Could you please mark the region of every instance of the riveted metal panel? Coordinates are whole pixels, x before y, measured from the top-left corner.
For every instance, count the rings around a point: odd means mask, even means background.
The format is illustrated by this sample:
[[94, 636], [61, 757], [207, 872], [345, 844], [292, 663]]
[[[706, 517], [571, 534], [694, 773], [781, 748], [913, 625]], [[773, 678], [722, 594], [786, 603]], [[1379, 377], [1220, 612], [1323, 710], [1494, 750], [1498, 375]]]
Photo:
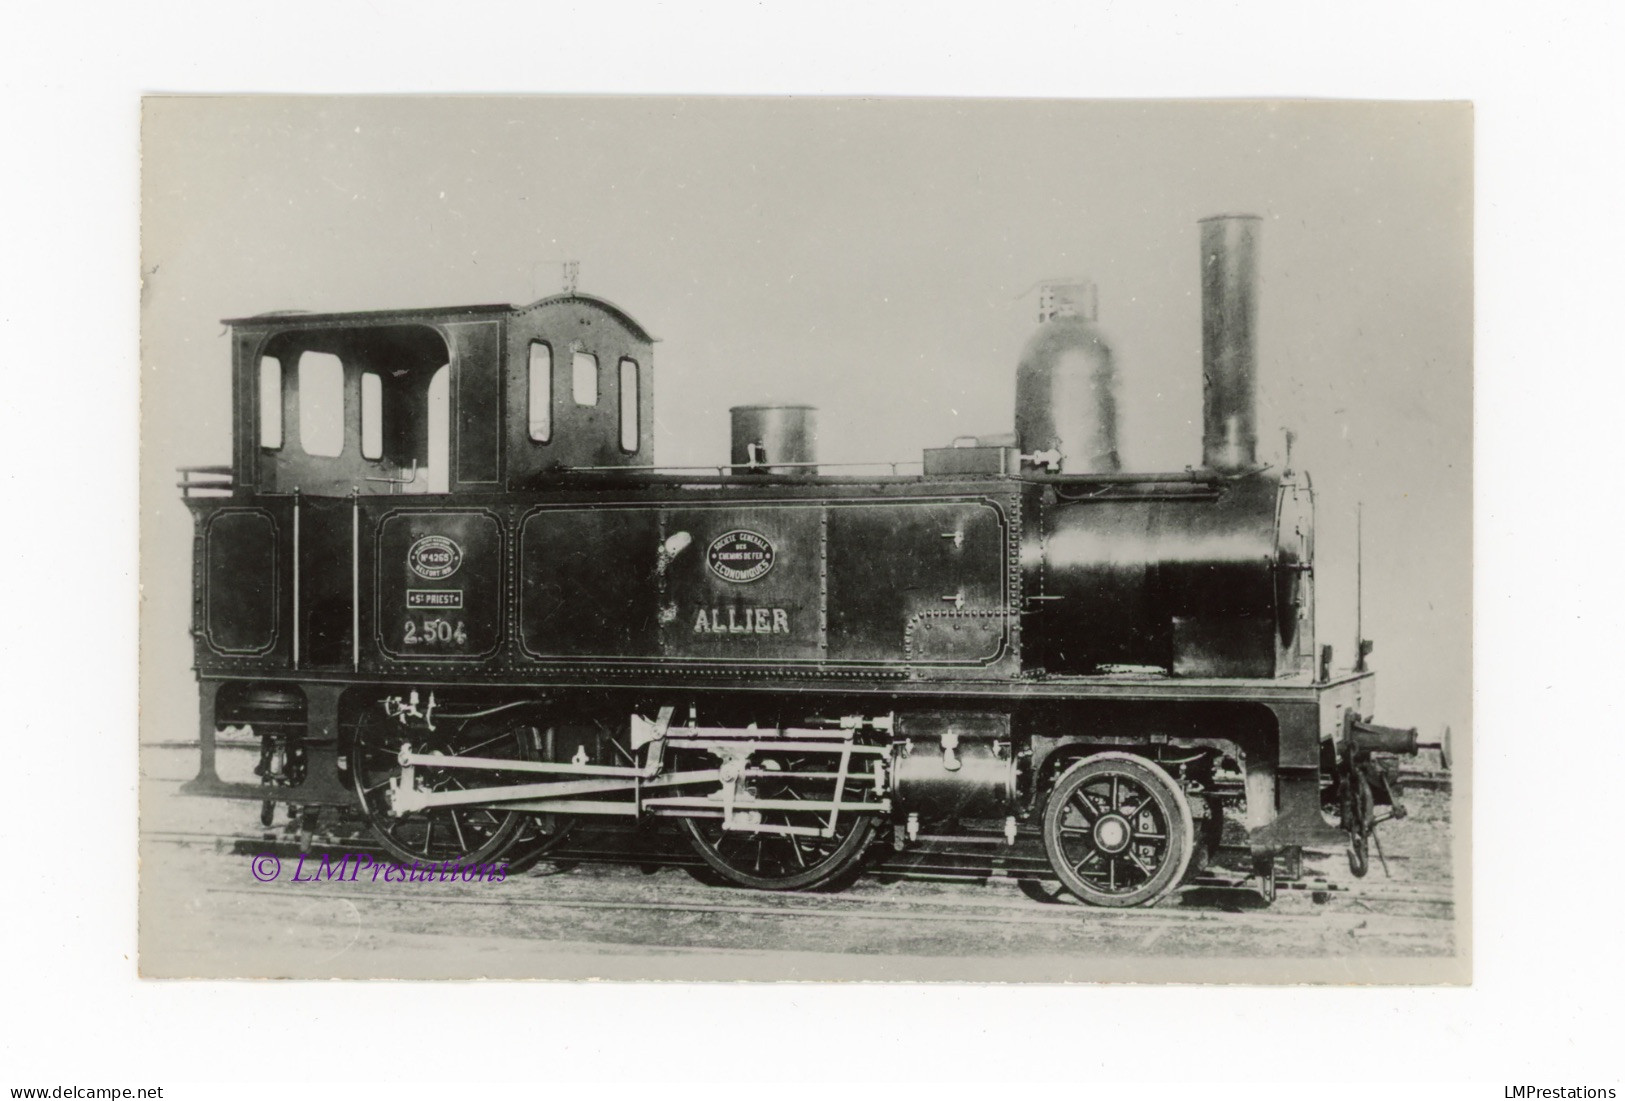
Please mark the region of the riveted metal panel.
[[824, 560], [823, 501], [665, 509], [660, 513], [660, 540], [667, 553], [661, 588], [660, 637], [662, 654], [681, 659], [713, 659], [723, 663], [818, 662], [826, 656], [822, 600]]
[[455, 393], [454, 424], [457, 484], [459, 488], [495, 489], [499, 479], [502, 442], [502, 393], [500, 370], [502, 322], [496, 318], [448, 324], [444, 327], [453, 349]]
[[259, 408], [257, 351], [264, 338], [264, 333], [256, 329], [239, 329], [232, 334], [233, 360], [232, 383], [234, 453], [233, 458], [233, 491], [239, 494], [275, 490], [274, 462], [265, 462], [261, 471], [262, 451], [260, 447], [261, 435], [260, 421], [263, 413]]
[[354, 610], [352, 606], [352, 506], [349, 500], [312, 497], [300, 501], [301, 522], [298, 552], [300, 556], [298, 609], [301, 668], [342, 669], [352, 667]]
[[[524, 485], [542, 473], [562, 468], [643, 465], [654, 463], [652, 341], [636, 323], [609, 303], [583, 295], [565, 295], [543, 300], [514, 310], [507, 320], [504, 340], [507, 441], [506, 474], [510, 488]], [[530, 384], [530, 346], [533, 342], [547, 345], [551, 357], [548, 391], [550, 430], [545, 441], [534, 440], [529, 430]], [[636, 364], [638, 447], [630, 452], [621, 447], [621, 360]], [[596, 357], [599, 375], [596, 403], [580, 405], [573, 398], [572, 361], [577, 351]]]
[[1126, 498], [1080, 496], [1049, 501], [1043, 509], [1043, 610], [1028, 626], [1043, 637], [1045, 666], [1051, 673], [1088, 675], [1117, 666], [1150, 666], [1189, 676], [1266, 677], [1276, 675], [1280, 617], [1297, 613], [1278, 608], [1277, 529], [1278, 477], [1261, 473], [1227, 481], [1214, 493]]
[[829, 511], [829, 659], [836, 661], [986, 663], [1003, 653], [1009, 623], [1007, 530], [1002, 510], [988, 500], [918, 501], [902, 499], [871, 503], [845, 503]]
[[373, 623], [379, 648], [391, 659], [416, 662], [439, 662], [480, 659], [496, 654], [503, 636], [502, 580], [505, 562], [503, 525], [495, 512], [479, 509], [391, 509], [383, 510], [376, 527]]
[[655, 509], [607, 509], [587, 506], [541, 508], [529, 512], [520, 523], [519, 577], [521, 650], [531, 658], [570, 657], [653, 657], [658, 655], [659, 636], [656, 624], [656, 570], [659, 535], [658, 515]]
[[258, 656], [269, 654], [276, 647], [281, 630], [283, 594], [278, 525], [269, 510], [258, 508], [222, 508], [203, 519], [204, 553], [204, 638], [211, 649], [223, 655]]
[[909, 662], [926, 664], [989, 664], [997, 660], [1004, 651], [1006, 626], [1003, 610], [981, 609], [973, 611], [939, 611], [922, 613], [911, 620], [906, 630], [904, 652]]

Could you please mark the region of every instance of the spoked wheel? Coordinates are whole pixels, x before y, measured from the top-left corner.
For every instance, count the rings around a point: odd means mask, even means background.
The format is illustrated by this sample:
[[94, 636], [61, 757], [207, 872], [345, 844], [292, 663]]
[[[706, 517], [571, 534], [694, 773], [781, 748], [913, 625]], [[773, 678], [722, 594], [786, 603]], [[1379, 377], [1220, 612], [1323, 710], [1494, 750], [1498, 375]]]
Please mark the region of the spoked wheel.
[[568, 840], [576, 824], [576, 819], [569, 816], [546, 814], [527, 814], [508, 856], [510, 875], [528, 871]]
[[[856, 870], [875, 834], [876, 816], [844, 812], [837, 816], [835, 835], [826, 838], [815, 834], [724, 830], [720, 819], [684, 818], [695, 851], [711, 869], [730, 884], [764, 890], [803, 890], [827, 885]], [[828, 801], [833, 793], [833, 782], [826, 779], [770, 778], [755, 778], [745, 785], [752, 797], [767, 800]], [[802, 811], [760, 810], [761, 825], [823, 829], [828, 820], [828, 809]], [[767, 759], [753, 758], [752, 768], [785, 773], [830, 771], [828, 759], [776, 755]]]
[[1349, 833], [1348, 865], [1352, 874], [1359, 879], [1365, 877], [1369, 870], [1369, 841], [1375, 826], [1374, 800], [1370, 785], [1363, 773], [1355, 768], [1347, 789], [1347, 809], [1345, 827]]
[[[410, 743], [416, 752], [529, 761], [532, 747], [523, 723], [484, 724], [473, 721], [451, 730], [445, 726], [435, 732], [408, 728], [371, 714], [360, 722], [351, 753], [351, 783], [378, 838], [391, 855], [404, 862], [492, 863], [501, 858], [517, 838], [526, 816], [518, 812], [472, 807], [442, 807], [396, 815], [391, 808], [388, 794], [389, 782], [401, 773], [398, 757], [402, 745]], [[435, 791], [459, 790], [484, 784], [524, 783], [526, 774], [418, 768], [419, 781]]]
[[[527, 871], [564, 843], [574, 831], [578, 819], [569, 815], [525, 813], [518, 833], [509, 853], [510, 873]], [[550, 730], [544, 714], [521, 709], [519, 716], [508, 718], [515, 733], [529, 749], [532, 759], [548, 759], [543, 747], [552, 744], [548, 739]], [[532, 775], [519, 782], [534, 782], [542, 777]]]
[[1065, 886], [1085, 902], [1099, 906], [1124, 907], [1152, 904], [1178, 885], [1192, 856], [1194, 830], [1188, 802], [1171, 777], [1156, 764], [1128, 754], [1102, 753], [1079, 762], [1060, 777], [1045, 807], [1044, 839], [1051, 866]]

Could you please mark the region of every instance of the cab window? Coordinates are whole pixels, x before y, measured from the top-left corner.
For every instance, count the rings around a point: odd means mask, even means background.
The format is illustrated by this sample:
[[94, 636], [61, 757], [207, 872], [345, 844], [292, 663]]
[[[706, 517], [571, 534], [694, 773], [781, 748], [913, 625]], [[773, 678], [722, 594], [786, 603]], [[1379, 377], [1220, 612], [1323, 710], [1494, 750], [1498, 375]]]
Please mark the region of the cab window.
[[382, 380], [377, 372], [367, 371], [361, 375], [361, 453], [363, 460], [374, 461], [380, 459], [383, 453], [382, 391]]
[[599, 396], [598, 359], [596, 355], [582, 351], [575, 351], [573, 358], [572, 383], [573, 398], [576, 404], [584, 406], [597, 406]]
[[268, 335], [257, 365], [258, 434], [262, 449], [262, 484], [280, 491], [320, 495], [445, 492], [451, 478], [447, 444], [450, 434], [450, 347], [438, 330], [424, 324], [375, 325], [291, 327]]
[[552, 348], [545, 341], [533, 340], [529, 346], [528, 400], [528, 421], [530, 438], [535, 442], [547, 443], [551, 437], [552, 415]]
[[631, 358], [621, 358], [619, 365], [620, 445], [623, 452], [632, 453], [638, 451], [640, 430], [639, 419], [638, 366]]
[[427, 416], [427, 465], [419, 471], [420, 481], [414, 488], [417, 492], [444, 493], [449, 492], [449, 478], [450, 372], [449, 366], [442, 366], [433, 375], [426, 392]]
[[328, 353], [307, 351], [300, 356], [298, 367], [299, 419], [300, 444], [307, 455], [318, 457], [336, 457], [344, 452], [344, 366], [338, 356]]
[[260, 445], [262, 449], [272, 450], [281, 449], [283, 441], [282, 412], [282, 366], [280, 360], [272, 356], [262, 356], [259, 362], [259, 405]]

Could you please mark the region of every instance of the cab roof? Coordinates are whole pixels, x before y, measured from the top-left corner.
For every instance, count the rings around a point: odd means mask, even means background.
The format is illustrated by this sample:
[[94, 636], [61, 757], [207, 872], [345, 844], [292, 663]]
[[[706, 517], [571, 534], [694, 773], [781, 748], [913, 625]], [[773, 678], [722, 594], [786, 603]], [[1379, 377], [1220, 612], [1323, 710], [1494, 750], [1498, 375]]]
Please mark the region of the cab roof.
[[658, 341], [624, 310], [606, 299], [577, 293], [548, 296], [525, 305], [491, 304], [341, 312], [310, 312], [298, 310], [273, 311], [245, 317], [223, 319], [222, 323], [234, 326], [259, 325], [270, 322], [298, 326], [388, 320], [413, 321], [429, 321], [472, 316], [487, 316], [495, 314], [520, 314], [551, 305], [569, 302], [584, 302], [604, 309], [640, 339], [652, 343]]

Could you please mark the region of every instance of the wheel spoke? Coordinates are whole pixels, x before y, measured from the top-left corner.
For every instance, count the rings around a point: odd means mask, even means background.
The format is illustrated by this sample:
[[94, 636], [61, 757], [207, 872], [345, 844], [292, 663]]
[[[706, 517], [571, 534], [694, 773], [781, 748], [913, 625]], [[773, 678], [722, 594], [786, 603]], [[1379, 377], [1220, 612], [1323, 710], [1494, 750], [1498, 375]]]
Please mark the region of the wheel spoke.
[[[352, 790], [385, 847], [401, 860], [485, 861], [498, 859], [521, 836], [522, 814], [476, 806], [435, 807], [397, 814], [387, 798], [376, 793], [402, 774], [393, 764], [403, 743], [419, 738], [418, 732], [406, 732], [374, 715], [355, 727]], [[482, 774], [437, 767], [435, 763], [448, 763], [454, 756], [482, 754], [495, 758], [520, 761], [529, 759], [529, 746], [522, 727], [471, 724], [444, 728], [433, 752], [415, 774], [415, 782], [422, 792], [478, 791], [487, 784], [501, 781], [501, 772]]]
[[456, 755], [463, 756], [478, 756], [477, 751], [502, 740], [507, 737], [509, 732], [504, 732], [473, 746], [459, 749]]
[[1156, 762], [1113, 753], [1087, 758], [1071, 767], [1058, 781], [1044, 812], [1044, 842], [1053, 868], [1065, 886], [1087, 903], [1118, 907], [1150, 904], [1177, 887], [1190, 858], [1194, 827], [1189, 818], [1185, 792]]
[[417, 832], [413, 827], [418, 824], [414, 822], [402, 822], [395, 833], [401, 844], [413, 857], [426, 855], [426, 850], [418, 847], [412, 838]]
[[788, 831], [828, 828], [833, 789], [829, 779], [801, 774], [832, 771], [822, 754], [806, 757], [765, 752], [753, 755], [749, 762], [753, 774], [742, 787], [741, 798], [756, 801], [784, 801], [787, 807], [760, 811], [755, 828], [724, 830], [718, 819], [686, 818], [682, 822], [695, 849], [711, 869], [730, 882], [755, 889], [788, 890], [812, 888], [836, 876], [860, 861], [875, 830], [874, 818], [859, 814], [840, 814], [833, 837]]

